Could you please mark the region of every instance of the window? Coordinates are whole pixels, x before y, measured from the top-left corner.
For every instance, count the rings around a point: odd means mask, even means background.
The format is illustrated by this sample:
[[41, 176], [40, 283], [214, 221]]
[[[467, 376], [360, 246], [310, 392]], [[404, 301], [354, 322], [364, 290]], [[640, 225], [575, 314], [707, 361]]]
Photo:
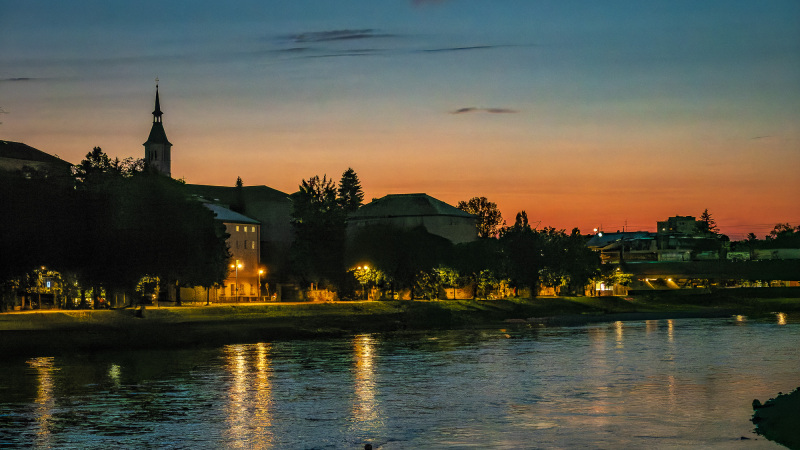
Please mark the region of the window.
[[252, 233], [253, 232], [255, 232], [255, 228], [253, 225], [251, 228]]
[[247, 240], [244, 240], [243, 247], [245, 250], [247, 247]]
[[255, 241], [252, 241], [251, 244], [251, 248], [254, 249], [255, 249]]
[[236, 243], [236, 247], [238, 250], [239, 246], [239, 242], [237, 239]]
[[237, 232], [240, 231], [240, 227], [238, 225], [235, 227]]

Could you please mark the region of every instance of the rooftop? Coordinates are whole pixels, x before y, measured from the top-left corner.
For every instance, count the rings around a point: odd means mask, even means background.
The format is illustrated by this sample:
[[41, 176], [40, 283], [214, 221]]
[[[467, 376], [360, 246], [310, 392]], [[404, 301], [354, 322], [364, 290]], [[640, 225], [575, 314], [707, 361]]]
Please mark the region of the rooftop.
[[391, 194], [375, 200], [363, 206], [349, 216], [350, 219], [361, 219], [418, 216], [445, 216], [469, 218], [474, 218], [473, 215], [423, 193], [414, 193], [412, 194]]
[[211, 210], [215, 214], [215, 218], [223, 222], [236, 223], [256, 224], [260, 224], [260, 222], [224, 207], [210, 203], [204, 203], [204, 206]]
[[[218, 186], [208, 185], [186, 184], [185, 188], [190, 195], [202, 198], [209, 202], [231, 205], [237, 202], [237, 188], [233, 186]], [[242, 186], [241, 191], [245, 202], [255, 202], [267, 200], [277, 202], [291, 202], [289, 195], [285, 193], [261, 184], [260, 186]]]
[[57, 165], [62, 165], [66, 167], [72, 166], [72, 164], [57, 157], [41, 151], [23, 143], [0, 140], [0, 158], [5, 158], [29, 161], [42, 162]]

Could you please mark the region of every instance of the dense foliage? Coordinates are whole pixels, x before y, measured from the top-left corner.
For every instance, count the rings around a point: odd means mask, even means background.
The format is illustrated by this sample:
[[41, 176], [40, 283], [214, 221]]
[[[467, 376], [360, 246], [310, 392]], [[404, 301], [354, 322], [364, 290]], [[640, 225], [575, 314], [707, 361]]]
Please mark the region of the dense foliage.
[[212, 212], [196, 201], [187, 199], [179, 182], [147, 170], [140, 161], [111, 159], [97, 147], [74, 169], [74, 180], [57, 179], [5, 172], [0, 178], [0, 190], [6, 210], [2, 218], [0, 244], [0, 277], [5, 280], [20, 279], [36, 268], [46, 267], [50, 271], [56, 271], [84, 290], [93, 288], [96, 297], [100, 290], [133, 293], [140, 280], [148, 275], [173, 284], [210, 286], [223, 281], [226, 274], [228, 254], [223, 226], [214, 219]]
[[292, 272], [297, 279], [304, 284], [312, 283], [337, 290], [341, 289], [345, 280], [344, 260], [345, 232], [347, 214], [356, 210], [363, 203], [363, 192], [357, 175], [351, 167], [343, 173], [338, 187], [326, 177], [313, 176], [306, 180], [302, 180], [298, 192], [292, 195], [293, 206], [292, 221], [295, 237], [290, 254]]
[[457, 204], [457, 208], [474, 215], [477, 216], [476, 226], [478, 231], [478, 236], [482, 238], [496, 237], [501, 227], [506, 224], [495, 202], [491, 202], [485, 197], [474, 197], [467, 201], [461, 201]]

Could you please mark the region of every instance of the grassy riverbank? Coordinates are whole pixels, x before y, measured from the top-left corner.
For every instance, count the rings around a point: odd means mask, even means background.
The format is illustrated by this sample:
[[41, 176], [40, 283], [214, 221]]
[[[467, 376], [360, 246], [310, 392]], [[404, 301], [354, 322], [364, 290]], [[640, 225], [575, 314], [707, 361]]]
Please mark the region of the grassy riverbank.
[[730, 292], [712, 294], [639, 296], [635, 297], [572, 297], [494, 300], [351, 302], [284, 304], [250, 304], [172, 307], [148, 307], [142, 318], [133, 309], [89, 311], [63, 311], [19, 312], [0, 314], [0, 353], [5, 354], [52, 354], [63, 352], [123, 348], [187, 347], [264, 340], [344, 335], [352, 333], [472, 327], [574, 325], [595, 321], [633, 320], [744, 315], [756, 317], [782, 312], [793, 318], [800, 316], [800, 298], [753, 298]]

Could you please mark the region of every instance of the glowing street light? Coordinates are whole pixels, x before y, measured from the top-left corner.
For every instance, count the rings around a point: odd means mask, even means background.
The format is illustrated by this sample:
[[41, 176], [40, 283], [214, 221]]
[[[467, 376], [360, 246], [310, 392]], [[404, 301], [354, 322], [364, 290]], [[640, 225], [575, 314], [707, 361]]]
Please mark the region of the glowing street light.
[[260, 301], [261, 299], [261, 284], [260, 279], [261, 281], [261, 275], [265, 273], [264, 269], [259, 269], [258, 272], [258, 296]]
[[235, 270], [235, 284], [236, 300], [238, 303], [239, 299], [239, 291], [238, 274], [238, 270], [242, 268], [243, 268], [243, 264], [238, 261], [240, 260], [236, 260], [235, 264], [232, 264], [230, 267]]
[[367, 292], [365, 286], [367, 282], [366, 276], [369, 271], [369, 266], [365, 264], [365, 265], [357, 267], [359, 274], [359, 280], [362, 286], [362, 290], [364, 294], [364, 300], [368, 300]]

